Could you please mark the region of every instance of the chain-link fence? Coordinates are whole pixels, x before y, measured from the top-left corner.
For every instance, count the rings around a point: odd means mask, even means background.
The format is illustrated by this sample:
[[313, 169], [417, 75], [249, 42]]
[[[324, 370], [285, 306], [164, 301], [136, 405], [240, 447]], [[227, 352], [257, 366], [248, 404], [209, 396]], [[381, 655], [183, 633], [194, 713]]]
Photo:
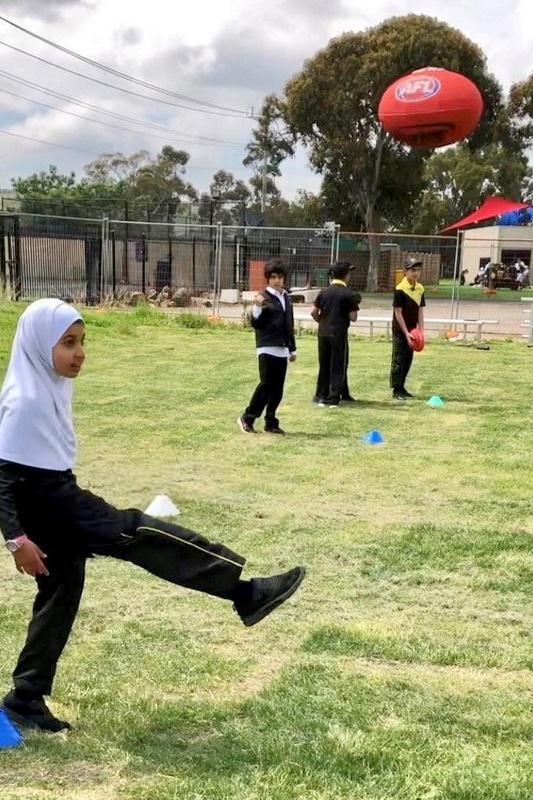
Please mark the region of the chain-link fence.
[[225, 314], [227, 303], [238, 303], [245, 291], [255, 292], [264, 285], [263, 266], [268, 259], [281, 256], [290, 267], [289, 287], [303, 290], [295, 295], [295, 301], [311, 302], [320, 288], [327, 285], [329, 265], [338, 258], [354, 265], [349, 280], [363, 295], [362, 314], [390, 314], [391, 292], [402, 275], [404, 259], [416, 255], [422, 262], [422, 280], [427, 288], [428, 317], [442, 320], [441, 329], [451, 328], [453, 320], [485, 320], [484, 333], [533, 336], [529, 328], [531, 302], [519, 302], [533, 298], [529, 273], [533, 252], [533, 228], [502, 226], [464, 231], [454, 236], [424, 236], [407, 234], [343, 232], [332, 222], [320, 228], [275, 228], [240, 225], [171, 223], [22, 214], [0, 214], [0, 286], [15, 299], [29, 300], [45, 296], [68, 296], [90, 305], [129, 293], [158, 294], [166, 287], [209, 299], [218, 313]]
[[272, 228], [223, 225], [177, 224], [101, 219], [102, 220], [22, 214], [2, 214], [0, 218], [0, 238], [3, 250], [0, 254], [0, 267], [4, 283], [9, 279], [14, 299], [30, 299], [46, 295], [70, 295], [92, 304], [102, 298], [127, 291], [160, 291], [166, 286], [186, 289], [189, 293], [210, 292], [215, 295], [223, 289], [246, 290], [259, 288], [264, 282], [262, 270], [265, 261], [279, 256], [288, 263], [291, 285], [326, 285], [328, 268], [338, 251], [338, 229], [334, 224], [318, 229]]
[[103, 220], [49, 217], [30, 215], [0, 215], [0, 275], [4, 291], [8, 290], [13, 299], [34, 299], [47, 296], [71, 296], [85, 300], [90, 304], [98, 301], [101, 296], [104, 230]]
[[423, 282], [428, 285], [437, 285], [442, 278], [453, 278], [456, 255], [456, 236], [423, 236], [414, 234], [341, 232], [339, 236], [338, 258], [350, 262], [353, 266], [351, 279], [358, 291], [366, 291], [373, 282], [376, 292], [390, 292], [399, 281], [406, 260], [414, 256], [422, 261]]

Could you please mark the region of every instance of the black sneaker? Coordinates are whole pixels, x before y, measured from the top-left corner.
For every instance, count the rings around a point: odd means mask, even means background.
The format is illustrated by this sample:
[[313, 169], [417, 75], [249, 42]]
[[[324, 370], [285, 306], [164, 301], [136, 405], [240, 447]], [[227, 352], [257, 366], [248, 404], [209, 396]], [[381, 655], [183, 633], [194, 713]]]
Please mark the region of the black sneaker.
[[272, 426], [265, 426], [263, 430], [267, 433], [282, 435], [285, 435], [285, 431], [278, 426], [270, 427]]
[[286, 573], [266, 578], [252, 578], [254, 586], [254, 599], [246, 603], [235, 603], [234, 607], [245, 626], [252, 626], [264, 619], [267, 615], [291, 596], [301, 584], [305, 575], [305, 567], [296, 567]]
[[392, 394], [393, 399], [401, 401], [405, 401], [407, 398], [405, 394], [400, 390], [394, 390]]
[[403, 394], [405, 398], [412, 398], [413, 396], [413, 394], [408, 391], [404, 388], [402, 391]]
[[252, 425], [248, 423], [243, 414], [237, 419], [237, 423], [241, 429], [245, 433], [256, 433]]
[[12, 722], [21, 727], [53, 733], [71, 729], [71, 725], [67, 722], [59, 719], [53, 715], [44, 702], [43, 698], [32, 701], [23, 701], [17, 698], [13, 689], [4, 699], [0, 707], [3, 709]]

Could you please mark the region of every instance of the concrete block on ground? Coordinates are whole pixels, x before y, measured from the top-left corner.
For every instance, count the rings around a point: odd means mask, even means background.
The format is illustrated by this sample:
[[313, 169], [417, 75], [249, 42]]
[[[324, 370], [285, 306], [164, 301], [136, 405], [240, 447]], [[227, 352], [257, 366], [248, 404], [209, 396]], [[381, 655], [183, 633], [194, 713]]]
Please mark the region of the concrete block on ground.
[[238, 289], [221, 289], [220, 298], [220, 303], [236, 304], [240, 302], [240, 293]]

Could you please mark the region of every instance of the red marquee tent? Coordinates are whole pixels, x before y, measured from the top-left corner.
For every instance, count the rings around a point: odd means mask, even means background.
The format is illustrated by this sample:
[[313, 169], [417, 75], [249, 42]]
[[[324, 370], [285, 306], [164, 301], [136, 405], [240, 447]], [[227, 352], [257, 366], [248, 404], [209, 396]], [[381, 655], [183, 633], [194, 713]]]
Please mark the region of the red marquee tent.
[[500, 215], [506, 212], [519, 210], [524, 208], [528, 208], [532, 204], [515, 202], [499, 196], [489, 196], [477, 210], [460, 220], [442, 229], [441, 233], [452, 230], [465, 227], [471, 224], [477, 223]]

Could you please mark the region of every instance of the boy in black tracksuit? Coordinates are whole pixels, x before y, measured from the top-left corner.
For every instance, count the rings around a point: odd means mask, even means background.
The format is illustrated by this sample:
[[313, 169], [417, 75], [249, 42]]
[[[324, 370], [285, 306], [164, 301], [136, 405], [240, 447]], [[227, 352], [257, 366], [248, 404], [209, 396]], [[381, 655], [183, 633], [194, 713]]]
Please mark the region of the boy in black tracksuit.
[[393, 398], [399, 400], [405, 400], [413, 396], [405, 387], [405, 382], [413, 360], [413, 349], [410, 343], [411, 338], [410, 331], [418, 327], [422, 333], [424, 328], [423, 311], [425, 304], [424, 287], [418, 281], [421, 271], [422, 261], [412, 258], [407, 261], [404, 266], [405, 274], [403, 279], [396, 287], [393, 298], [393, 321], [392, 325], [393, 343], [390, 379], [390, 385], [393, 391]]
[[335, 262], [330, 271], [332, 279], [330, 285], [319, 293], [310, 315], [318, 322], [318, 346], [319, 368], [315, 398], [320, 405], [338, 406], [340, 401], [347, 392], [348, 329], [351, 321], [356, 321], [361, 297], [347, 286], [346, 282], [350, 269], [349, 262]]
[[255, 296], [251, 320], [251, 324], [255, 331], [260, 380], [245, 411], [237, 421], [244, 433], [255, 433], [253, 424], [266, 408], [264, 431], [273, 434], [283, 434], [276, 412], [282, 398], [288, 361], [296, 361], [296, 351], [293, 312], [291, 299], [284, 287], [288, 271], [286, 263], [281, 258], [273, 258], [265, 264], [264, 273], [267, 283], [266, 288]]

